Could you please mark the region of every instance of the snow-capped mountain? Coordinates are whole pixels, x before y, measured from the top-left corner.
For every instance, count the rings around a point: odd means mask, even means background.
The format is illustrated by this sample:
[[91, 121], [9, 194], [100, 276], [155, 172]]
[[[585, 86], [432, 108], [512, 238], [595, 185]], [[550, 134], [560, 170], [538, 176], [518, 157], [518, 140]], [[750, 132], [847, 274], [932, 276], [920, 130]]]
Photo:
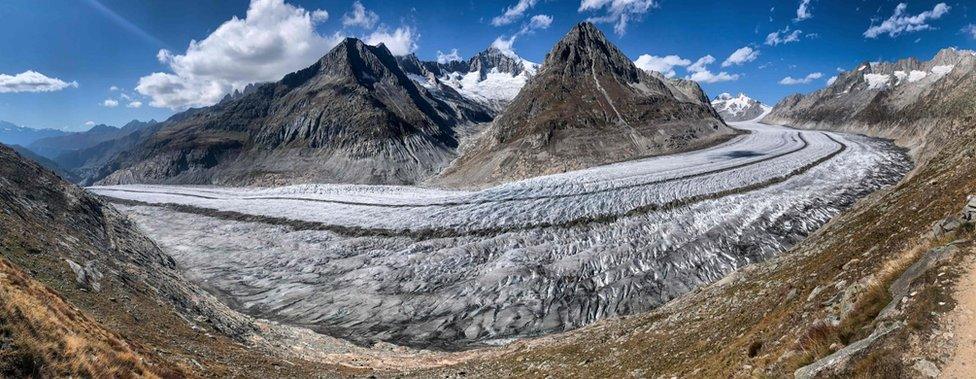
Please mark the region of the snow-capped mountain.
[[763, 116], [773, 108], [764, 104], [741, 93], [737, 96], [733, 96], [728, 93], [722, 93], [716, 97], [711, 103], [713, 107], [726, 122], [733, 122], [754, 120]]
[[863, 62], [849, 71], [840, 73], [829, 81], [826, 87], [806, 95], [798, 94], [789, 96], [780, 101], [765, 120], [774, 123], [801, 127], [855, 131], [861, 132], [869, 126], [876, 127], [880, 120], [887, 120], [892, 124], [878, 129], [878, 135], [888, 138], [911, 138], [926, 134], [919, 131], [933, 126], [930, 121], [943, 117], [965, 120], [972, 109], [972, 88], [976, 88], [972, 79], [976, 69], [976, 51], [947, 48], [939, 51], [931, 60], [923, 61], [913, 57], [891, 62]]
[[511, 52], [505, 52], [491, 46], [466, 61], [434, 62], [421, 62], [411, 55], [398, 58], [404, 71], [413, 79], [429, 89], [444, 84], [467, 98], [488, 106], [497, 111], [501, 111], [511, 102], [526, 83], [537, 71], [539, 65], [524, 59]]

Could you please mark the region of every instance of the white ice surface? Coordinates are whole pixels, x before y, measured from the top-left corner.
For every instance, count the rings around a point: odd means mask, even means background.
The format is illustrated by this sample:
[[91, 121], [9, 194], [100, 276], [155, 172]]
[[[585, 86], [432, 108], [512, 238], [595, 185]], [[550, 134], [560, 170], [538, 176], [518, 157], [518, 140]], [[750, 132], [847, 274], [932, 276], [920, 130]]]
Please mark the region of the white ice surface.
[[89, 188], [96, 194], [160, 205], [165, 203], [307, 222], [321, 227], [303, 228], [266, 221], [245, 222], [154, 206], [120, 206], [186, 270], [189, 277], [234, 299], [243, 312], [309, 327], [322, 332], [361, 341], [384, 340], [412, 345], [456, 347], [577, 327], [605, 317], [650, 309], [746, 264], [763, 260], [791, 246], [864, 194], [895, 181], [909, 168], [905, 155], [887, 143], [852, 135], [796, 130], [749, 122], [731, 124], [752, 133], [704, 150], [621, 163], [516, 182], [478, 191], [453, 191], [403, 186], [307, 185], [272, 188], [234, 188], [138, 185]]

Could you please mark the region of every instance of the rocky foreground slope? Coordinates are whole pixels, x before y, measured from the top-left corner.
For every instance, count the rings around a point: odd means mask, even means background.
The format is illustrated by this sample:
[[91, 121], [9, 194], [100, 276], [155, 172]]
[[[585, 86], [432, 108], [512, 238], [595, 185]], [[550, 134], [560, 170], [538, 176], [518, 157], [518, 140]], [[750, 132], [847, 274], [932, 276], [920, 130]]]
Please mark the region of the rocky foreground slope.
[[436, 173], [453, 158], [458, 141], [455, 129], [471, 123], [489, 121], [493, 113], [487, 108], [448, 91], [432, 91], [411, 80], [385, 46], [368, 46], [358, 39], [345, 40], [312, 66], [286, 76], [279, 82], [260, 85], [248, 92], [170, 123], [126, 153], [118, 156], [106, 165], [110, 171], [101, 183], [176, 183], [240, 185], [253, 184], [268, 185], [307, 182], [340, 182], [385, 184], [418, 182]]
[[523, 88], [501, 116], [449, 166], [437, 181], [442, 184], [461, 186], [483, 185], [566, 171], [635, 158], [698, 148], [721, 141], [735, 134], [717, 115], [699, 87], [692, 82], [668, 79], [650, 74], [638, 68], [591, 23], [585, 22], [577, 25], [550, 51], [535, 77]]

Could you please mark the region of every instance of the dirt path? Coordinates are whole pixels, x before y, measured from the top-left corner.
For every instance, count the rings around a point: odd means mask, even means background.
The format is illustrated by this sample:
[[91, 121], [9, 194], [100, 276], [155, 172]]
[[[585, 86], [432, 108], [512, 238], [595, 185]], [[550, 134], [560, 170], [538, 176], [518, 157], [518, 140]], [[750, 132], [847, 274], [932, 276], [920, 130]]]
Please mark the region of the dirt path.
[[942, 372], [944, 378], [976, 378], [976, 259], [970, 257], [965, 260], [969, 271], [961, 278], [956, 290], [955, 298], [958, 303], [950, 316], [954, 338], [956, 343], [952, 358]]

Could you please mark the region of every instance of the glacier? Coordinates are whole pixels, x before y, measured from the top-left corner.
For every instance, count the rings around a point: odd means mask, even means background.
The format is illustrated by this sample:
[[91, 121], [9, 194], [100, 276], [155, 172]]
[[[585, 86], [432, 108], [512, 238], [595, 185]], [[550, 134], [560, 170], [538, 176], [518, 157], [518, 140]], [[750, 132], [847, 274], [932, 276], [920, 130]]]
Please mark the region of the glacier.
[[384, 341], [408, 346], [454, 350], [567, 330], [603, 319], [652, 309], [746, 265], [767, 259], [790, 248], [859, 198], [898, 181], [912, 167], [906, 153], [887, 141], [840, 133], [798, 130], [752, 122], [729, 124], [750, 132], [711, 148], [679, 154], [647, 158], [520, 181], [474, 191], [398, 186], [314, 184], [269, 188], [143, 185], [89, 187], [90, 191], [110, 199], [180, 264], [188, 277], [243, 313], [304, 327], [364, 344]]

